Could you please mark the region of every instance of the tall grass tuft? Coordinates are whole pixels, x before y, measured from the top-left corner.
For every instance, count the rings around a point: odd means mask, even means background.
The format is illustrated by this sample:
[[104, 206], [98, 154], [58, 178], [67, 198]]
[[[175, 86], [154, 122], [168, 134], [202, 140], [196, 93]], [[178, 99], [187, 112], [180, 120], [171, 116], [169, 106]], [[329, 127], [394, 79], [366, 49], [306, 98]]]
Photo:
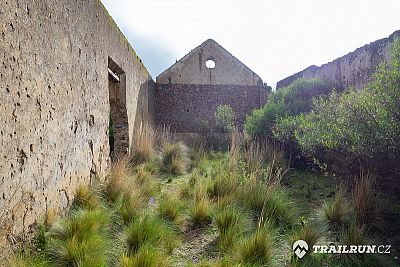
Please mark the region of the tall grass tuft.
[[370, 227], [377, 227], [380, 221], [380, 216], [378, 208], [378, 195], [376, 190], [375, 181], [374, 177], [369, 174], [363, 175], [357, 180], [353, 193], [353, 206], [356, 218], [359, 225], [366, 225]]
[[77, 190], [75, 197], [76, 204], [80, 207], [88, 209], [96, 209], [100, 207], [101, 203], [98, 197], [91, 187], [88, 186], [90, 185], [80, 185]]
[[131, 152], [131, 159], [134, 164], [139, 164], [144, 162], [150, 160], [154, 153], [154, 147], [156, 138], [156, 134], [150, 124], [146, 123], [140, 125], [133, 133], [133, 148]]
[[267, 228], [262, 227], [256, 230], [254, 234], [244, 241], [240, 248], [240, 253], [239, 251], [241, 261], [246, 264], [258, 264], [258, 266], [263, 266], [271, 264], [273, 254], [272, 250], [273, 244], [272, 236]]
[[111, 170], [106, 179], [105, 191], [105, 195], [108, 200], [112, 202], [116, 201], [121, 192], [125, 190], [128, 182], [131, 178], [133, 174], [131, 169], [129, 166], [129, 161], [127, 157], [124, 157], [114, 162], [111, 168]]
[[228, 153], [228, 169], [231, 174], [236, 172], [238, 168], [239, 163], [241, 159], [241, 153], [240, 153], [243, 140], [243, 138], [241, 134], [236, 130], [234, 130], [231, 134], [230, 144]]
[[131, 187], [121, 192], [114, 204], [117, 212], [121, 217], [124, 223], [128, 224], [135, 219], [146, 202], [144, 197], [139, 190], [135, 187]]
[[219, 246], [224, 250], [232, 248], [237, 241], [243, 229], [241, 229], [242, 220], [240, 211], [232, 207], [225, 207], [218, 213], [217, 213], [215, 221], [219, 231], [220, 237]]
[[181, 142], [173, 144], [169, 144], [164, 147], [162, 151], [162, 165], [161, 170], [165, 172], [178, 175], [185, 174], [187, 170], [189, 164], [188, 151], [187, 147]]
[[210, 205], [210, 201], [206, 195], [201, 196], [197, 200], [195, 196], [193, 208], [192, 206], [191, 210], [191, 218], [193, 225], [194, 228], [198, 228], [206, 225], [210, 223], [211, 223]]
[[227, 196], [234, 193], [237, 189], [238, 185], [237, 179], [236, 179], [228, 174], [228, 173], [223, 172], [218, 174], [216, 178], [212, 181], [212, 185], [209, 191], [211, 197], [215, 198], [219, 198]]
[[120, 267], [154, 267], [165, 266], [166, 264], [166, 260], [165, 258], [156, 248], [146, 244], [137, 251], [134, 255], [124, 254], [121, 259], [120, 262]]
[[132, 255], [136, 253], [140, 248], [146, 244], [150, 244], [151, 245], [156, 246], [160, 244], [165, 233], [165, 229], [163, 224], [161, 220], [156, 217], [150, 216], [145, 214], [144, 216], [135, 220], [127, 227], [125, 235], [126, 235], [126, 241], [128, 252]]
[[337, 192], [333, 201], [325, 203], [324, 206], [324, 213], [325, 217], [329, 224], [333, 226], [339, 226], [344, 224], [347, 213], [346, 201], [344, 197], [344, 190], [343, 186], [340, 186], [338, 191]]
[[160, 215], [168, 220], [175, 221], [173, 222], [178, 222], [180, 216], [181, 208], [182, 204], [181, 201], [170, 194], [166, 194], [161, 198], [158, 209]]
[[104, 211], [100, 210], [79, 210], [69, 218], [57, 224], [54, 224], [49, 233], [48, 249], [52, 262], [60, 266], [106, 266], [107, 258], [107, 249], [108, 239], [105, 230], [105, 226], [108, 219]]
[[[291, 247], [297, 240], [302, 240], [306, 242], [311, 249], [318, 241], [320, 237], [320, 233], [318, 232], [317, 228], [312, 226], [308, 224], [302, 226], [299, 230], [293, 233], [290, 238], [290, 243]], [[308, 251], [307, 254], [309, 254]]]
[[152, 175], [147, 169], [146, 171], [146, 167], [142, 165], [136, 170], [135, 179], [136, 184], [140, 187], [140, 190], [144, 196], [149, 197], [153, 194], [155, 190], [155, 186]]

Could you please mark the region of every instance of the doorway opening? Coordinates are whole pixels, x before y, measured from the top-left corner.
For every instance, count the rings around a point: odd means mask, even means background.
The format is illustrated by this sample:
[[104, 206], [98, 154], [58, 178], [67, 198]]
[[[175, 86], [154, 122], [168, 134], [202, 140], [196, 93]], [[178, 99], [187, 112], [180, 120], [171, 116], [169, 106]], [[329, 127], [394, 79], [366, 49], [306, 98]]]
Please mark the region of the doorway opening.
[[113, 159], [121, 157], [127, 153], [129, 148], [129, 135], [128, 120], [126, 106], [126, 75], [122, 68], [118, 66], [109, 56], [108, 61], [108, 76], [109, 98], [110, 107], [109, 122], [109, 135], [110, 157]]

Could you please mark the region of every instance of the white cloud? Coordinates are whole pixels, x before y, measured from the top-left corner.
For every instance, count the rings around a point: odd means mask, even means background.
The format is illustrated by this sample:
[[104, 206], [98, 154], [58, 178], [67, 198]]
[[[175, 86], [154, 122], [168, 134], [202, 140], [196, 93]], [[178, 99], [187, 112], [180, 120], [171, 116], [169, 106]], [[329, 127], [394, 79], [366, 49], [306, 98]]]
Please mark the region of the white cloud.
[[[208, 38], [213, 38], [263, 78], [269, 85], [312, 64], [319, 65], [330, 61], [374, 40], [385, 37], [400, 28], [398, 11], [400, 10], [400, 0], [363, 1], [359, 0], [340, 0], [332, 1], [314, 0], [294, 1], [286, 0], [274, 1], [266, 0], [262, 1], [250, 0], [245, 1], [231, 0], [127, 0], [101, 0], [130, 40], [135, 40], [128, 35], [143, 36], [156, 43], [145, 43], [149, 46], [164, 47], [167, 53], [171, 54], [168, 60], [171, 64], [194, 48]], [[147, 59], [142, 55], [145, 65]], [[160, 66], [165, 69], [169, 66]]]

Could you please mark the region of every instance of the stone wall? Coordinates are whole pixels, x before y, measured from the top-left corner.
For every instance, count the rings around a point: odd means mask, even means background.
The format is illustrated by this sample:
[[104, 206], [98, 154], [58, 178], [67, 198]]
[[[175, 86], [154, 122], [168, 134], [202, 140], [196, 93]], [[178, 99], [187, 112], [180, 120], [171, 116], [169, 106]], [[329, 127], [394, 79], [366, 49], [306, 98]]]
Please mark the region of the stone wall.
[[[263, 85], [262, 79], [255, 73], [215, 41], [211, 39], [208, 39], [162, 73], [157, 78], [157, 83], [166, 84], [205, 84], [222, 85], [226, 84], [243, 85]], [[206, 63], [209, 60], [213, 60], [215, 64], [215, 68], [207, 68]]]
[[129, 131], [129, 145], [132, 146], [132, 135], [135, 125], [148, 121], [152, 122], [154, 109], [153, 96], [154, 83], [145, 67], [107, 12], [98, 0], [57, 1], [53, 0], [2, 0], [0, 4], [0, 202], [0, 243], [5, 244], [6, 237], [29, 233], [32, 224], [49, 212], [59, 212], [69, 207], [72, 203], [77, 186], [82, 183], [88, 183], [92, 176], [104, 177], [109, 165], [109, 145], [108, 134], [110, 105], [109, 98], [108, 67], [111, 59], [124, 73], [123, 99], [121, 101], [125, 106]]
[[299, 78], [319, 78], [334, 82], [336, 89], [342, 90], [350, 86], [352, 86], [358, 89], [362, 89], [369, 80], [372, 74], [375, 70], [378, 64], [384, 60], [388, 61], [390, 57], [390, 48], [395, 36], [400, 37], [400, 31], [396, 31], [387, 38], [381, 39], [366, 45], [346, 55], [319, 67], [313, 65], [301, 71], [278, 82], [276, 88], [278, 89], [287, 86], [295, 80]]
[[236, 124], [242, 129], [246, 116], [251, 113], [254, 109], [259, 108], [264, 104], [270, 91], [270, 87], [264, 86], [217, 85], [206, 85], [156, 84], [155, 91], [155, 122], [157, 126], [170, 125], [171, 131], [181, 133], [197, 133], [201, 131], [201, 127], [202, 121], [208, 121], [210, 129], [215, 127], [214, 113], [217, 107], [222, 104], [227, 104], [231, 106], [235, 112], [236, 118]]

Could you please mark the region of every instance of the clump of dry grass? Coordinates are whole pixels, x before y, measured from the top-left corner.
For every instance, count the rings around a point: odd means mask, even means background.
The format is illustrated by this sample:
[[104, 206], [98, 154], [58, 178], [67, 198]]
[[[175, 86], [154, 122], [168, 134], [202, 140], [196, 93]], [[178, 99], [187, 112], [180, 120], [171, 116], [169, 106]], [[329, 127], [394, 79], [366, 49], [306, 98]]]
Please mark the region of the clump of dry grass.
[[165, 172], [178, 175], [185, 174], [187, 170], [189, 165], [188, 150], [186, 146], [183, 143], [179, 142], [178, 143], [166, 145], [162, 151], [162, 165], [161, 169]]
[[329, 223], [334, 226], [337, 225], [343, 225], [346, 215], [348, 211], [346, 204], [346, 201], [344, 197], [344, 187], [340, 186], [337, 192], [333, 201], [324, 204], [324, 213], [325, 217], [328, 222]]
[[360, 178], [356, 182], [356, 184], [353, 193], [353, 206], [357, 222], [360, 225], [366, 225], [370, 227], [373, 227], [378, 225], [380, 221], [380, 216], [378, 208], [378, 196], [375, 184], [375, 179], [372, 175], [368, 174], [362, 174]]
[[181, 201], [170, 194], [166, 194], [161, 198], [158, 209], [160, 215], [165, 218], [172, 221], [177, 222], [179, 218], [182, 204]]
[[243, 138], [241, 134], [236, 130], [231, 133], [231, 137], [229, 149], [228, 153], [228, 168], [230, 173], [235, 173], [238, 167], [239, 162], [241, 158], [241, 154], [240, 154], [242, 142], [243, 142]]
[[195, 190], [194, 199], [194, 203], [192, 208], [191, 209], [191, 217], [193, 225], [194, 228], [198, 228], [208, 224], [211, 222], [210, 203], [209, 199], [206, 192], [202, 191], [197, 192], [197, 194]]
[[131, 159], [134, 164], [138, 164], [150, 160], [154, 153], [154, 149], [156, 137], [156, 134], [150, 124], [144, 122], [138, 129], [133, 132], [133, 148], [131, 152]]
[[122, 218], [125, 223], [129, 223], [135, 217], [146, 202], [146, 192], [151, 189], [147, 189], [146, 183], [150, 183], [150, 178], [144, 170], [139, 172], [135, 175], [130, 166], [128, 158], [122, 158], [113, 164], [110, 174], [108, 175], [105, 187], [105, 195], [108, 200], [114, 203], [114, 205], [118, 213]]
[[76, 202], [78, 206], [89, 209], [95, 209], [100, 207], [101, 203], [98, 197], [94, 191], [93, 190], [89, 185], [83, 185], [83, 184], [78, 187], [75, 197], [76, 197]]
[[317, 228], [312, 226], [308, 224], [302, 226], [300, 230], [292, 234], [290, 238], [290, 242], [291, 246], [298, 240], [302, 240], [306, 242], [311, 249], [318, 241], [320, 234], [317, 229]]
[[109, 201], [114, 202], [122, 191], [126, 188], [127, 182], [133, 174], [129, 164], [129, 161], [127, 157], [119, 159], [112, 164], [111, 170], [106, 179], [105, 189], [106, 193], [105, 195]]

